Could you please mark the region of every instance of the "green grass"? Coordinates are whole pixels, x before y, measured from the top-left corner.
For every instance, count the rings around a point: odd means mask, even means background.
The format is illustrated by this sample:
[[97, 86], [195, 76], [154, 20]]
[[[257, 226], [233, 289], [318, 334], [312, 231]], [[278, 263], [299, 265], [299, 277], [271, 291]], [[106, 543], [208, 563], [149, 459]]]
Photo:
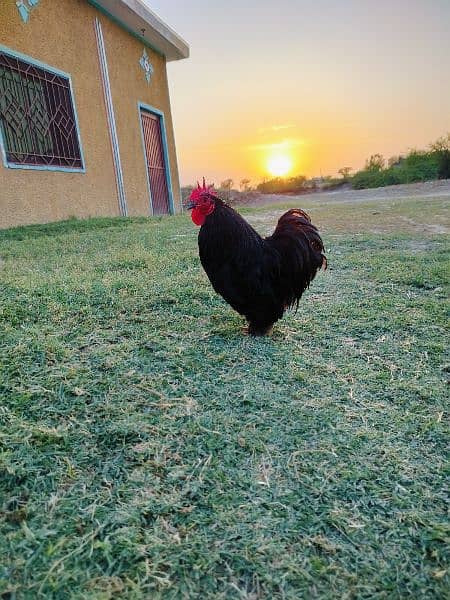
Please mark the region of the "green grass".
[[[278, 324], [271, 339], [250, 339], [242, 333], [243, 322], [212, 290], [198, 263], [195, 229], [186, 215], [162, 220], [100, 220], [0, 231], [0, 598], [9, 599], [267, 598], [424, 599], [449, 597], [447, 500], [445, 445], [448, 441], [446, 384], [449, 369], [444, 360], [449, 238], [433, 229], [442, 226], [446, 202], [443, 198], [372, 204], [319, 206], [309, 210], [324, 232], [330, 268], [317, 278], [298, 309]], [[271, 228], [282, 209], [245, 212], [262, 229]]]

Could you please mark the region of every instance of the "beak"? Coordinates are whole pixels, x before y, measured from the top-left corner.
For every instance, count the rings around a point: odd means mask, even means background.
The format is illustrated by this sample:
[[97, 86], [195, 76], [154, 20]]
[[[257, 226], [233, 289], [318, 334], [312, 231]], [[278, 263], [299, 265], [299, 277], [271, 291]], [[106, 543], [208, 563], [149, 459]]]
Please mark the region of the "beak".
[[193, 209], [195, 207], [195, 203], [191, 201], [189, 201], [185, 206], [186, 209], [189, 210]]

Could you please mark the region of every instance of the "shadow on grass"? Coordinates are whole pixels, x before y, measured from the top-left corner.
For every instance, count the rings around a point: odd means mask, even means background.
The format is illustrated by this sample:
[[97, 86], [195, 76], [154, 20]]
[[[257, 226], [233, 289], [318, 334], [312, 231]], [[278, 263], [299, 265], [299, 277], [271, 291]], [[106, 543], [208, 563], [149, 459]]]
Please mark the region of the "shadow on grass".
[[15, 240], [20, 241], [28, 239], [34, 239], [42, 237], [49, 237], [78, 232], [85, 232], [110, 228], [125, 227], [138, 224], [153, 224], [161, 221], [165, 217], [116, 217], [106, 218], [101, 218], [79, 219], [75, 218], [51, 223], [22, 226], [4, 230], [0, 230], [0, 241], [9, 240]]

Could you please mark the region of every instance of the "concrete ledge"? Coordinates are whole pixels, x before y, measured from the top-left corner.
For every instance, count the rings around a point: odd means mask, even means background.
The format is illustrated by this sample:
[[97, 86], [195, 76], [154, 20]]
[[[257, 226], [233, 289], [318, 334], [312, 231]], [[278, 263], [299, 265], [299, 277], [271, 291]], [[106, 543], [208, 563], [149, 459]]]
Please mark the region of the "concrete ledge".
[[167, 61], [171, 61], [189, 58], [189, 46], [178, 34], [167, 25], [140, 0], [87, 0], [92, 4], [109, 15], [121, 25], [143, 41], [166, 57]]

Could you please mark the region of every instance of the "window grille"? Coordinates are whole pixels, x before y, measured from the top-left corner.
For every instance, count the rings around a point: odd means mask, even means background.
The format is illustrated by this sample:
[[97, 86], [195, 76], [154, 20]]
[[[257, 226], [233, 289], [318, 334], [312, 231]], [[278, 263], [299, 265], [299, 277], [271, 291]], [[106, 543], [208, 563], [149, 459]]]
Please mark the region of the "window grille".
[[28, 165], [82, 169], [83, 165], [69, 78], [65, 77], [0, 51], [0, 125], [5, 148], [7, 163], [22, 166]]

